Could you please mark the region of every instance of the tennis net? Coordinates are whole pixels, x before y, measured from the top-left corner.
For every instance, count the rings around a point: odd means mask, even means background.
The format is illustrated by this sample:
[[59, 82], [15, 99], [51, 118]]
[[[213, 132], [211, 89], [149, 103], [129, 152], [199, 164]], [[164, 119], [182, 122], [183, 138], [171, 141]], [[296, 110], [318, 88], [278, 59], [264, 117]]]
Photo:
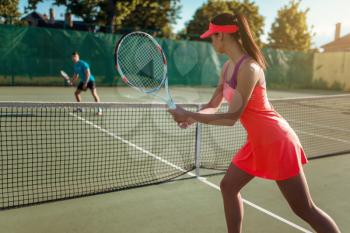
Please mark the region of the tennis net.
[[[199, 124], [186, 130], [180, 129], [165, 110], [167, 106], [158, 104], [129, 104], [107, 103], [98, 104], [88, 103], [24, 103], [0, 102], [0, 167], [1, 171], [0, 196], [0, 208], [3, 209], [124, 189], [168, 181], [198, 168], [226, 169], [233, 154], [244, 144], [246, 135], [243, 128], [239, 123], [232, 127], [217, 127]], [[350, 130], [350, 95], [278, 100], [271, 101], [277, 111], [284, 116], [297, 133], [309, 158], [314, 158], [350, 152], [350, 141], [348, 137]], [[200, 105], [186, 104], [185, 108], [192, 111], [197, 111]], [[102, 108], [103, 116], [96, 116], [98, 108]], [[222, 110], [228, 107], [224, 105]]]
[[[336, 155], [350, 153], [350, 95], [327, 95], [329, 96], [310, 97], [300, 98], [271, 100], [273, 107], [286, 119], [298, 136], [309, 160]], [[226, 169], [232, 158], [232, 157], [245, 142], [245, 131], [241, 124], [237, 124], [233, 127], [222, 127], [202, 125], [201, 146], [201, 166], [205, 168], [222, 169]], [[228, 106], [224, 106], [221, 110], [226, 110]]]

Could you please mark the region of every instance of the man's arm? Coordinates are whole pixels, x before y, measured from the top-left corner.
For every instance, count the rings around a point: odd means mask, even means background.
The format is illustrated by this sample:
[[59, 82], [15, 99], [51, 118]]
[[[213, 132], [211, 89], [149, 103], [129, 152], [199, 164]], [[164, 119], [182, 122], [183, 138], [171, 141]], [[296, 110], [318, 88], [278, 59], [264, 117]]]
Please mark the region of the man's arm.
[[84, 83], [87, 84], [90, 77], [90, 70], [88, 67], [85, 71], [85, 78]]
[[73, 82], [75, 82], [78, 78], [79, 75], [75, 73], [74, 72], [72, 79]]
[[85, 74], [85, 80], [82, 82], [84, 82], [83, 86], [83, 90], [87, 89], [88, 82], [90, 77], [90, 69], [88, 68], [84, 70]]

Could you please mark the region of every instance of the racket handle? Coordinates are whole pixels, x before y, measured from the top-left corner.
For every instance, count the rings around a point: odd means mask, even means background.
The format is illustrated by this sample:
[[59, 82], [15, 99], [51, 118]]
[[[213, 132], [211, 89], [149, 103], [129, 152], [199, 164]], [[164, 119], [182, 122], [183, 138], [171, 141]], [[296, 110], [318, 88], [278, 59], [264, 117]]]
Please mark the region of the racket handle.
[[167, 103], [167, 104], [170, 110], [171, 109], [176, 109], [176, 104], [171, 100], [170, 99]]

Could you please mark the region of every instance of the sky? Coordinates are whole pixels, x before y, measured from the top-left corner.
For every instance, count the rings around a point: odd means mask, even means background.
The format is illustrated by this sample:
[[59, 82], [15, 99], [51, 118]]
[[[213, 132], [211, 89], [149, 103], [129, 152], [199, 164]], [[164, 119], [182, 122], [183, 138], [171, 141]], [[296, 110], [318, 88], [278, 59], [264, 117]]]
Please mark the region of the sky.
[[[312, 31], [316, 34], [313, 40], [314, 46], [319, 47], [333, 40], [335, 31], [335, 24], [339, 22], [342, 24], [341, 29], [341, 35], [345, 35], [350, 33], [350, 0], [302, 0], [301, 7], [303, 10], [309, 8], [308, 16], [307, 18], [309, 26], [313, 26]], [[276, 17], [278, 10], [289, 2], [289, 0], [252, 0], [258, 5], [260, 14], [265, 17], [265, 22], [264, 33], [262, 38], [263, 42], [267, 40], [268, 33]], [[182, 8], [179, 16], [181, 17], [173, 27], [176, 33], [177, 32], [184, 28], [186, 23], [191, 20], [195, 12], [203, 3], [207, 2], [207, 0], [181, 0]], [[38, 13], [48, 13], [50, 7], [52, 7], [52, 0], [47, 0], [38, 5]], [[64, 7], [60, 7], [54, 6], [57, 18], [63, 18]], [[23, 12], [23, 8], [27, 4], [27, 0], [20, 0], [20, 11]]]

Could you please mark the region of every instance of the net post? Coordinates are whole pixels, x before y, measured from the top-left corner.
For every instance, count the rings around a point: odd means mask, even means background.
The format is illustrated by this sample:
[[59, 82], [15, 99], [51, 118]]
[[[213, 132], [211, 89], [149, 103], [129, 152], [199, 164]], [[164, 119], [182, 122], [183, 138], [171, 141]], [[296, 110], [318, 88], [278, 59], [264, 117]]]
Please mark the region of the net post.
[[[200, 172], [201, 158], [200, 154], [201, 144], [201, 136], [202, 124], [198, 122], [196, 124], [196, 131], [195, 148], [195, 174], [198, 179], [200, 176]], [[197, 111], [199, 111], [201, 107], [201, 105], [198, 105], [197, 107]]]

